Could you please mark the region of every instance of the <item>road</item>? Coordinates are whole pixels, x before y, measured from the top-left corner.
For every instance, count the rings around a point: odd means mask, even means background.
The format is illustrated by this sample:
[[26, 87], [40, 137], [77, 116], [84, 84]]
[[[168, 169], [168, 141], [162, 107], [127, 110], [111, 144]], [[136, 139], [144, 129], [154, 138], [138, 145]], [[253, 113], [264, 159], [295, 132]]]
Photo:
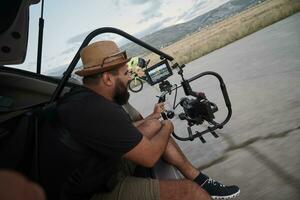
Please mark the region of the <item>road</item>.
[[[214, 178], [221, 180], [226, 184], [238, 184], [241, 188], [241, 196], [237, 199], [300, 199], [300, 69], [300, 13], [296, 14], [209, 54], [188, 64], [184, 71], [185, 78], [189, 78], [203, 71], [215, 71], [223, 77], [232, 103], [233, 116], [225, 127], [217, 132], [221, 136], [216, 139], [210, 135], [204, 135], [208, 143], [202, 144], [198, 138], [191, 142], [178, 142], [192, 163]], [[218, 104], [220, 112], [216, 113], [217, 121], [221, 121], [226, 115], [226, 110], [217, 81], [211, 78], [203, 78], [192, 83], [192, 88], [197, 91], [204, 91], [209, 99]], [[145, 115], [149, 114], [153, 108], [153, 103], [157, 101], [158, 90], [146, 85], [142, 92], [135, 94], [131, 94], [131, 103]], [[174, 122], [176, 133], [182, 136], [187, 136], [186, 123], [175, 118]], [[169, 80], [173, 83], [179, 83], [181, 78], [177, 75], [173, 75]], [[168, 98], [167, 106], [173, 105], [172, 96]], [[183, 97], [183, 93], [179, 90], [178, 97]], [[201, 127], [194, 127], [193, 130], [201, 130]]]

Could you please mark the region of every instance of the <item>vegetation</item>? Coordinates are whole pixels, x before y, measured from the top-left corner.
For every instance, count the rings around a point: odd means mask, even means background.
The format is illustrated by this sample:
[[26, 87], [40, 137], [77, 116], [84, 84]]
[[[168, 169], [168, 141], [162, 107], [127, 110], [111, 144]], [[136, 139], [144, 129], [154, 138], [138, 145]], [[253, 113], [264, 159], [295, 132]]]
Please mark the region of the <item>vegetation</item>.
[[[167, 53], [176, 58], [176, 61], [181, 64], [185, 64], [202, 56], [207, 54], [232, 42], [242, 38], [267, 26], [272, 24], [293, 14], [300, 11], [300, 0], [267, 0], [248, 9], [234, 16], [227, 18], [227, 19], [205, 28], [200, 30], [200, 31], [192, 34], [179, 41], [174, 43], [167, 47], [161, 49], [162, 51]], [[159, 60], [155, 54], [149, 54], [146, 58], [154, 62]]]

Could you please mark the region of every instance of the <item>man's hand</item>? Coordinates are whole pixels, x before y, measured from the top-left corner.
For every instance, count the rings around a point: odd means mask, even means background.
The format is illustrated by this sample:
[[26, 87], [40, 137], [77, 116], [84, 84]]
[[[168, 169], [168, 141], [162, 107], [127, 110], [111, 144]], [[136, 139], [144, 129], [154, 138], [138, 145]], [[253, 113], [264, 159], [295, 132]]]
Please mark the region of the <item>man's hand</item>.
[[153, 113], [149, 116], [151, 116], [151, 118], [159, 119], [161, 117], [161, 113], [165, 110], [164, 105], [164, 103], [159, 103], [155, 104]]
[[143, 123], [147, 120], [153, 120], [153, 119], [157, 120], [161, 118], [161, 114], [164, 110], [165, 112], [164, 103], [158, 103], [156, 104], [155, 104], [153, 113], [150, 114], [150, 115], [143, 119], [138, 121], [133, 122], [134, 126], [137, 127]]
[[161, 120], [161, 124], [169, 129], [170, 134], [174, 131], [174, 127], [173, 123], [169, 120], [163, 120], [162, 122]]

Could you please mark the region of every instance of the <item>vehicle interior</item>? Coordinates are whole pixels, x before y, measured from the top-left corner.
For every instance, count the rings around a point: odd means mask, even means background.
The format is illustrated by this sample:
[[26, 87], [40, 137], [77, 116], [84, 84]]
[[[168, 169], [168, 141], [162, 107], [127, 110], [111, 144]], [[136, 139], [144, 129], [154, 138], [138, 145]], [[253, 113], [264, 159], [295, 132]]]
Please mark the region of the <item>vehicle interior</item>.
[[24, 62], [26, 56], [28, 39], [29, 17], [29, 6], [38, 3], [38, 0], [27, 1], [17, 0], [10, 1], [6, 0], [1, 2], [1, 17], [0, 40], [1, 47], [0, 56], [0, 63], [1, 67], [0, 76], [0, 81], [1, 101], [0, 108], [2, 112], [6, 111], [6, 113], [1, 113], [1, 121], [5, 121], [7, 117], [14, 115], [8, 111], [18, 110], [44, 102], [48, 101], [55, 88], [58, 80], [53, 78], [30, 72], [23, 70], [6, 67], [3, 65], [16, 64], [20, 64]]

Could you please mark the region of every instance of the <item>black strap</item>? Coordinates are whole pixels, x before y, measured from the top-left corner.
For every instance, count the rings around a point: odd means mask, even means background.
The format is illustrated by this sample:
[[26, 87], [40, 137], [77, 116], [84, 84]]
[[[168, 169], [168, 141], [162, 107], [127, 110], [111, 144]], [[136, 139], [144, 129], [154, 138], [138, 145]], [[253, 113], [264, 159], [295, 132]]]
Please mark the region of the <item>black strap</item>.
[[49, 102], [43, 102], [41, 103], [35, 104], [33, 105], [25, 106], [13, 109], [7, 110], [0, 110], [0, 123], [2, 123], [15, 117], [20, 116], [25, 113], [35, 109], [39, 107], [43, 106]]
[[0, 114], [10, 113], [13, 112], [22, 111], [26, 112], [27, 110], [35, 108], [46, 104], [47, 103], [49, 102], [47, 101], [48, 102], [44, 102], [40, 103], [27, 106], [24, 106], [12, 109], [6, 110], [0, 110]]

